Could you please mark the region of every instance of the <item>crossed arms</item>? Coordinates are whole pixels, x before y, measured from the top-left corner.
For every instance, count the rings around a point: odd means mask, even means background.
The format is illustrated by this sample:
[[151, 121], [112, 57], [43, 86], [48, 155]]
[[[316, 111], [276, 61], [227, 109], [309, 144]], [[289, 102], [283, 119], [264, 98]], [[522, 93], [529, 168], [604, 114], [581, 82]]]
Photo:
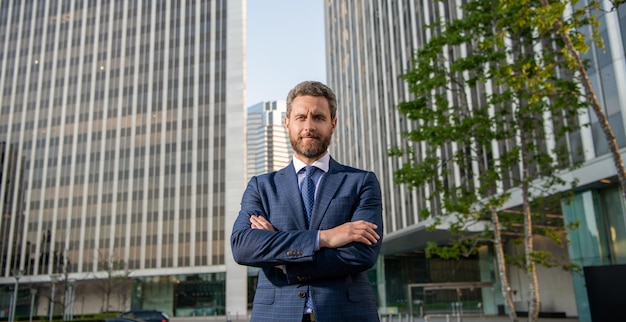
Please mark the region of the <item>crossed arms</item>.
[[[259, 267], [283, 267], [290, 282], [301, 281], [303, 276], [310, 280], [335, 277], [342, 277], [367, 270], [375, 263], [380, 248], [382, 233], [382, 209], [379, 183], [373, 173], [366, 173], [355, 189], [348, 189], [352, 194], [338, 198], [338, 203], [342, 202], [348, 205], [343, 207], [330, 207], [323, 220], [319, 230], [298, 230], [294, 225], [293, 214], [284, 203], [295, 202], [281, 199], [280, 194], [265, 186], [254, 178], [249, 183], [242, 201], [242, 208], [235, 223], [231, 239], [234, 258], [240, 264]], [[278, 199], [270, 205], [268, 200]], [[319, 250], [315, 247], [319, 237]]]
[[[338, 248], [346, 245], [352, 242], [359, 242], [367, 245], [371, 245], [377, 242], [381, 238], [376, 231], [378, 225], [362, 220], [354, 222], [348, 222], [327, 230], [320, 230], [319, 239], [319, 244], [320, 248]], [[260, 229], [272, 231], [276, 231], [275, 227], [264, 217], [257, 215], [251, 215], [250, 220], [252, 229]]]

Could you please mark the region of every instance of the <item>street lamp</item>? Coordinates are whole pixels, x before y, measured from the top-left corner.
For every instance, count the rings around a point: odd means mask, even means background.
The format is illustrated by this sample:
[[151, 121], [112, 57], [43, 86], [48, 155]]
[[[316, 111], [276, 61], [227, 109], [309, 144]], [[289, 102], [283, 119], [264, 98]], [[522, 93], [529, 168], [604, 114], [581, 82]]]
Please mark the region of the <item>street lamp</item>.
[[49, 308], [49, 321], [53, 321], [54, 307], [54, 302], [56, 283], [58, 279], [58, 275], [54, 274], [50, 276], [50, 277], [52, 285], [51, 286], [51, 290]]
[[31, 295], [30, 312], [29, 318], [29, 322], [32, 322], [33, 320], [33, 314], [35, 298], [37, 293], [37, 289], [31, 287], [30, 291]]
[[71, 321], [73, 318], [73, 313], [74, 291], [74, 286], [75, 280], [72, 278], [68, 278], [66, 281], [66, 287], [64, 299], [65, 303], [64, 304], [64, 321]]
[[16, 307], [18, 292], [19, 284], [19, 280], [24, 272], [22, 270], [14, 269], [12, 271], [16, 281], [15, 282], [14, 293], [12, 303], [12, 307], [10, 313], [9, 322], [14, 322], [15, 320], [15, 315]]

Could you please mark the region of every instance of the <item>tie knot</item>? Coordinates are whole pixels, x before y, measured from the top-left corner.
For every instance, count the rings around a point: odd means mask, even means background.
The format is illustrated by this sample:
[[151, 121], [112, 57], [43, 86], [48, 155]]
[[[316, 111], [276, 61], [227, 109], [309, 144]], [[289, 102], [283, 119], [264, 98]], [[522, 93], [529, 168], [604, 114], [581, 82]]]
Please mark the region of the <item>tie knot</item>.
[[312, 177], [316, 169], [316, 167], [314, 166], [306, 166], [305, 169], [305, 173], [307, 177]]

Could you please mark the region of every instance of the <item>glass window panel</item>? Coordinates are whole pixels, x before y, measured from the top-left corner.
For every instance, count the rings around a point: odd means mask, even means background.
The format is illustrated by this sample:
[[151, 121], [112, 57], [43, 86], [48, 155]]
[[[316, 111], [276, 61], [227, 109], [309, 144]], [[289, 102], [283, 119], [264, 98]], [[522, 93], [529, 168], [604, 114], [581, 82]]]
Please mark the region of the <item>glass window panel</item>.
[[609, 116], [620, 111], [619, 100], [614, 70], [613, 65], [609, 65], [602, 68], [600, 74], [602, 85], [602, 91], [603, 97], [604, 109]]
[[624, 207], [623, 198], [621, 192], [618, 188], [604, 189], [601, 193], [603, 197], [602, 200], [606, 220], [605, 225], [606, 233], [611, 251], [612, 264], [622, 264], [626, 263], [626, 224], [624, 214]]

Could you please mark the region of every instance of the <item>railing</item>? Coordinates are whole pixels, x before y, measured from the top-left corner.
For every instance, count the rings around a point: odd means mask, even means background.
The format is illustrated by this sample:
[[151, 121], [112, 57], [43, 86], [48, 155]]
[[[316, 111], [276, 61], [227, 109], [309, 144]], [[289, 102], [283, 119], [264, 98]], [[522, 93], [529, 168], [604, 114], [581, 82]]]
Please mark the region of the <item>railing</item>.
[[426, 322], [435, 321], [440, 321], [453, 322], [451, 321], [461, 322], [464, 317], [485, 317], [482, 308], [482, 302], [471, 306], [467, 305], [462, 301], [455, 301], [448, 304], [438, 303], [440, 305], [428, 305], [425, 307], [420, 304], [419, 313], [416, 317], [415, 313], [399, 313], [393, 310], [388, 310], [389, 312], [380, 314], [380, 318], [381, 322], [407, 322], [422, 321]]

